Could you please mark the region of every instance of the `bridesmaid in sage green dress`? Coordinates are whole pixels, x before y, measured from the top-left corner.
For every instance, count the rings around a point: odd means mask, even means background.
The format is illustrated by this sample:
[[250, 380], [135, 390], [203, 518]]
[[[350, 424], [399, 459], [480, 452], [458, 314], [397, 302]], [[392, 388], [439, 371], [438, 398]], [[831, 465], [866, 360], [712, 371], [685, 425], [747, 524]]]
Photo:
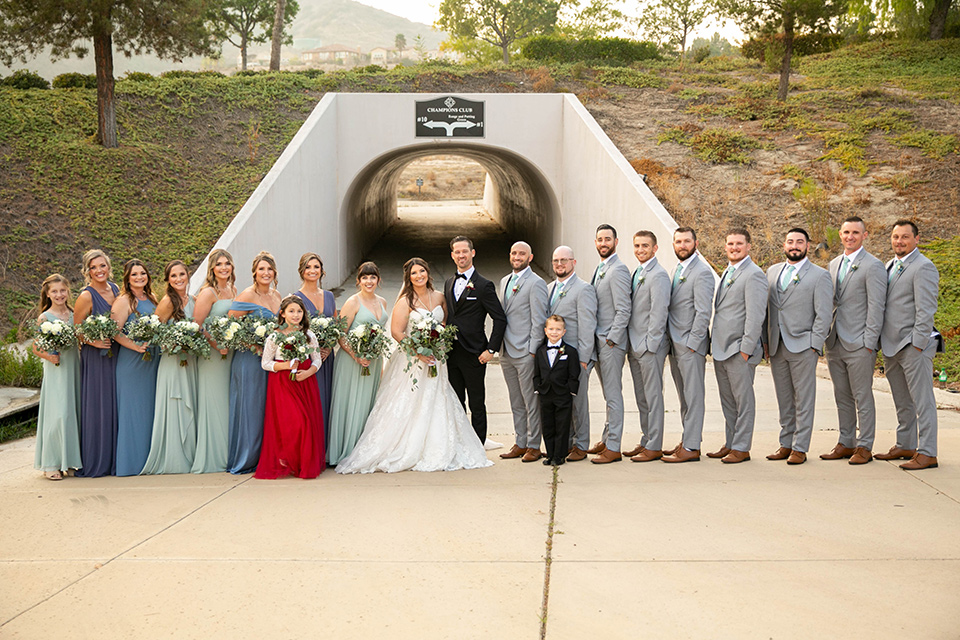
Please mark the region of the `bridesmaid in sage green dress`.
[[[233, 351], [221, 348], [208, 336], [212, 349], [210, 358], [199, 360], [198, 366], [197, 448], [192, 468], [193, 473], [221, 472], [226, 471], [229, 434], [229, 389]], [[202, 325], [207, 318], [226, 317], [236, 296], [234, 259], [225, 249], [214, 249], [208, 257], [208, 267], [205, 283], [196, 297], [194, 321]]]
[[[141, 474], [167, 474], [190, 473], [195, 455], [197, 438], [196, 416], [197, 400], [197, 369], [196, 356], [187, 355], [186, 366], [181, 366], [182, 354], [164, 355], [160, 357], [157, 382], [156, 400], [150, 451]], [[155, 311], [162, 322], [170, 322], [192, 318], [194, 301], [188, 292], [189, 278], [185, 263], [176, 259], [165, 267], [166, 294]]]
[[[144, 264], [139, 259], [130, 259], [124, 266], [122, 291], [111, 307], [111, 316], [121, 329], [114, 339], [117, 344], [116, 353], [117, 424], [116, 476], [137, 476], [142, 469], [149, 453], [155, 404], [157, 375], [159, 363], [159, 349], [133, 341], [126, 335], [130, 324], [142, 316], [149, 316], [155, 312], [157, 301], [152, 291], [151, 277]], [[143, 360], [147, 351], [149, 360]]]
[[[61, 480], [65, 471], [82, 468], [79, 435], [80, 385], [80, 362], [78, 346], [55, 354], [39, 351], [34, 343], [33, 352], [44, 361], [38, 420], [35, 460], [35, 468], [43, 471], [49, 480]], [[41, 289], [40, 308], [42, 312], [37, 325], [46, 321], [59, 320], [72, 325], [73, 309], [69, 306], [70, 288], [69, 281], [59, 274], [53, 274], [44, 280]]]
[[[372, 361], [356, 358], [345, 339], [340, 340], [342, 354], [335, 360], [330, 417], [329, 440], [327, 444], [328, 464], [335, 465], [350, 454], [362, 434], [366, 420], [374, 404], [382, 370], [382, 357]], [[362, 323], [377, 323], [384, 327], [388, 319], [386, 301], [375, 293], [380, 283], [380, 272], [374, 263], [366, 262], [359, 267], [357, 285], [360, 291], [349, 298], [342, 307], [340, 315], [345, 318], [349, 331]], [[362, 366], [369, 366], [371, 376], [361, 376]]]

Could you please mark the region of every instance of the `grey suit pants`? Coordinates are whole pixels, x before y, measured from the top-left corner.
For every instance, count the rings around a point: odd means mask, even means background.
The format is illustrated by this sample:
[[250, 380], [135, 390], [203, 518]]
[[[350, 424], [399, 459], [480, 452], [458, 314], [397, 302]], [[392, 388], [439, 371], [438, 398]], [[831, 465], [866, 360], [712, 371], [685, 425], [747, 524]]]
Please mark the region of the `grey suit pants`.
[[606, 406], [605, 422], [602, 440], [608, 449], [616, 452], [620, 452], [623, 427], [624, 413], [624, 406], [622, 390], [622, 378], [626, 352], [626, 348], [620, 345], [608, 346], [605, 340], [597, 339], [597, 349], [599, 364], [595, 369], [601, 382], [601, 387]]
[[631, 350], [626, 354], [631, 371], [642, 433], [640, 445], [655, 452], [663, 449], [664, 416], [663, 385], [663, 372], [667, 344], [664, 340], [663, 347], [658, 353], [647, 351], [640, 354]]
[[508, 390], [516, 439], [516, 445], [521, 448], [539, 448], [541, 443], [541, 420], [539, 403], [534, 388], [534, 357], [527, 354], [517, 359], [503, 354], [500, 359], [500, 364]]
[[810, 348], [798, 353], [791, 352], [781, 343], [777, 353], [769, 358], [779, 410], [780, 431], [779, 446], [806, 453], [809, 449], [815, 413], [817, 353]]
[[579, 390], [573, 401], [572, 413], [573, 417], [573, 428], [571, 432], [571, 447], [575, 446], [585, 451], [590, 447], [590, 420], [588, 395], [590, 374], [596, 364], [591, 360], [586, 369], [581, 368], [579, 380]]
[[885, 374], [889, 382], [896, 408], [898, 422], [897, 431], [897, 446], [906, 449], [914, 449], [926, 456], [937, 456], [937, 441], [938, 421], [932, 381], [932, 363], [936, 346], [935, 341], [931, 340], [929, 345], [921, 352], [909, 344], [896, 354], [885, 358]]
[[[872, 452], [875, 438], [876, 411], [872, 385], [877, 353], [864, 348], [848, 351], [838, 341], [833, 349], [827, 351], [827, 362], [833, 385], [835, 401], [837, 408], [839, 428], [839, 444], [846, 448], [863, 447]], [[856, 437], [859, 423], [859, 439]]]
[[680, 401], [680, 412], [683, 430], [682, 439], [683, 446], [690, 450], [699, 450], [701, 446], [705, 409], [705, 356], [691, 350], [684, 345], [674, 344], [669, 358], [671, 373]]
[[754, 389], [754, 380], [756, 365], [760, 358], [752, 358], [748, 361], [744, 361], [741, 355], [737, 354], [723, 361], [713, 361], [719, 389], [721, 407], [725, 423], [725, 446], [734, 450], [748, 452], [751, 448], [755, 422], [756, 407]]

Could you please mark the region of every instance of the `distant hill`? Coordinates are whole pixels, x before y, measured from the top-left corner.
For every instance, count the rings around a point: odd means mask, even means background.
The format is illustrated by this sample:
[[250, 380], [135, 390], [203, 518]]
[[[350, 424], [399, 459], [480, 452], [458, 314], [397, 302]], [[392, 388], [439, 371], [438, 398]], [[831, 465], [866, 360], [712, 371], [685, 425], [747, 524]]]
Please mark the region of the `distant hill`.
[[[428, 49], [435, 49], [448, 36], [443, 32], [435, 31], [432, 26], [415, 22], [351, 0], [300, 0], [300, 9], [292, 29], [294, 47], [284, 47], [283, 57], [305, 50], [331, 44], [340, 44], [360, 48], [365, 52], [377, 46], [393, 46], [397, 33], [403, 33], [410, 48], [416, 36], [422, 36]], [[115, 54], [115, 75], [119, 77], [128, 71], [141, 71], [155, 74], [172, 69], [198, 70], [202, 68], [234, 69], [239, 50], [227, 43], [219, 62], [196, 57], [177, 63], [148, 55], [129, 58]], [[91, 42], [89, 44], [90, 54], [84, 59], [70, 58], [51, 63], [48, 53], [25, 63], [16, 63], [11, 69], [0, 64], [0, 75], [8, 75], [13, 70], [26, 68], [39, 73], [50, 80], [58, 74], [70, 72], [95, 73]], [[250, 53], [269, 53], [269, 46], [250, 47]]]

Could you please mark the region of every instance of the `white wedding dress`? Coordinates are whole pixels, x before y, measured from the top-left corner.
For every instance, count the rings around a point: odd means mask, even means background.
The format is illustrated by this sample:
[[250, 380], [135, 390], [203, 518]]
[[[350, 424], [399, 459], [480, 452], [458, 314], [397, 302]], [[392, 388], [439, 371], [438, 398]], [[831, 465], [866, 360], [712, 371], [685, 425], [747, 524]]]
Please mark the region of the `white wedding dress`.
[[[468, 420], [465, 412], [448, 380], [446, 364], [437, 364], [438, 376], [429, 378], [426, 365], [418, 360], [407, 372], [408, 357], [398, 348], [390, 358], [383, 372], [374, 407], [369, 415], [361, 437], [351, 454], [336, 466], [337, 474], [408, 471], [446, 471], [487, 467], [493, 464], [486, 456], [484, 448]], [[432, 312], [419, 309], [411, 310], [408, 328], [428, 314], [443, 322], [443, 308], [437, 305]]]

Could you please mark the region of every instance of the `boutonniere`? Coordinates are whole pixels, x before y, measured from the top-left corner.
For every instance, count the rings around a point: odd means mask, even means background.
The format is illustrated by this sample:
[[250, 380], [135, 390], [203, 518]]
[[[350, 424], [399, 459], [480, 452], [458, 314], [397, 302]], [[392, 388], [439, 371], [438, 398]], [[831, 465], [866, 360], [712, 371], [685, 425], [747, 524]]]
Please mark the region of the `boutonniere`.
[[598, 274], [598, 280], [602, 280], [605, 276], [606, 272], [604, 271], [600, 271]]
[[860, 265], [853, 265], [850, 267], [850, 271], [852, 272], [858, 270], [859, 266]]
[[511, 290], [511, 294], [516, 294], [520, 288], [522, 284], [518, 281], [512, 288]]
[[687, 278], [686, 277], [686, 276], [681, 275], [679, 279], [679, 283], [681, 284], [685, 282]]
[[472, 280], [469, 280], [465, 286], [466, 291], [467, 290], [471, 290], [471, 291], [475, 289], [475, 286]]
[[638, 281], [638, 287], [643, 285], [645, 281], [645, 276], [641, 276], [641, 277]]
[[558, 350], [558, 355], [564, 355], [565, 351], [565, 350], [564, 346], [560, 346], [560, 347]]
[[729, 288], [736, 280], [736, 276], [728, 276], [726, 280], [725, 281], [725, 286]]
[[800, 279], [798, 274], [794, 274], [791, 279], [792, 283], [797, 284], [795, 283], [799, 283]]
[[905, 268], [903, 262], [900, 262], [897, 268], [897, 272], [898, 274], [903, 272]]

